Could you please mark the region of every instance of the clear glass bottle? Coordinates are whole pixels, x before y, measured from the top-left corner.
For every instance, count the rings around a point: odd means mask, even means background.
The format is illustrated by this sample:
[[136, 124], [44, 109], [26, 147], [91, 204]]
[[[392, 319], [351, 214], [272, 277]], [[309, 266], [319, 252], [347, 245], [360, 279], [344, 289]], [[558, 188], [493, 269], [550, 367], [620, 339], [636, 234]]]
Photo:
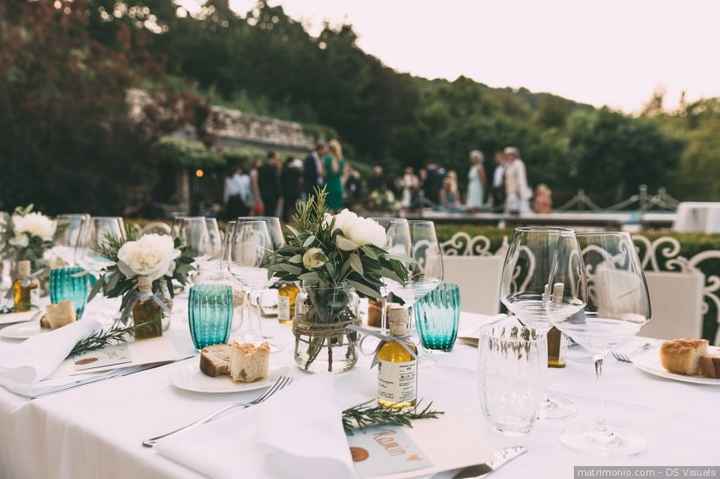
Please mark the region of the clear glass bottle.
[[[415, 356], [396, 340], [391, 340], [384, 343], [377, 353], [378, 367], [378, 404], [384, 408], [400, 409], [415, 406], [417, 402], [417, 375], [418, 371], [417, 348], [413, 343], [411, 348]], [[388, 318], [390, 333], [393, 337], [406, 339], [408, 335], [408, 328], [409, 316], [406, 309], [402, 309], [403, 314], [395, 314]]]
[[300, 288], [293, 282], [286, 282], [281, 284], [278, 290], [278, 319], [281, 324], [290, 325], [295, 317], [296, 303]]
[[15, 312], [25, 312], [30, 310], [32, 305], [33, 291], [39, 288], [39, 282], [31, 277], [31, 262], [27, 260], [20, 260], [17, 266], [17, 278], [13, 285], [13, 299]]
[[134, 333], [136, 339], [144, 339], [162, 336], [163, 327], [162, 323], [164, 315], [163, 309], [153, 297], [152, 286], [152, 281], [146, 276], [138, 276], [138, 291], [139, 297], [133, 306], [132, 311], [134, 324], [135, 328]]

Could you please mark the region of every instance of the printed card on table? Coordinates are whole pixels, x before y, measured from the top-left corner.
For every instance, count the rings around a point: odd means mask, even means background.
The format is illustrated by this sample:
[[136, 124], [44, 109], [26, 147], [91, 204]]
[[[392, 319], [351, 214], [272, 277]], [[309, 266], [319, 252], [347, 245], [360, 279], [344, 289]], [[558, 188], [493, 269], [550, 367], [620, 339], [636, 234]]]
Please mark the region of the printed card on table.
[[128, 345], [124, 344], [122, 345], [113, 346], [81, 354], [73, 359], [73, 366], [76, 371], [86, 371], [88, 370], [131, 363], [131, 359]]
[[347, 437], [355, 467], [360, 477], [367, 478], [430, 468], [432, 464], [402, 427], [373, 427], [355, 432], [352, 436]]

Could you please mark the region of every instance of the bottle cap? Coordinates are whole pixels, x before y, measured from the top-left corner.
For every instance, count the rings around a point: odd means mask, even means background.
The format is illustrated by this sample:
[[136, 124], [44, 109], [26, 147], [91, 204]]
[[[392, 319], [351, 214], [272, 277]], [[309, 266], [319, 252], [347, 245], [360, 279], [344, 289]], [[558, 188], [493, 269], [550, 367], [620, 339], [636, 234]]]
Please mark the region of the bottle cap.
[[138, 276], [137, 283], [138, 291], [141, 293], [152, 293], [152, 282], [148, 276]]
[[387, 317], [390, 333], [392, 336], [406, 336], [408, 333], [409, 314], [407, 309], [398, 305], [388, 305]]
[[22, 279], [29, 277], [31, 273], [31, 262], [28, 260], [20, 260], [17, 265], [18, 276], [21, 280]]

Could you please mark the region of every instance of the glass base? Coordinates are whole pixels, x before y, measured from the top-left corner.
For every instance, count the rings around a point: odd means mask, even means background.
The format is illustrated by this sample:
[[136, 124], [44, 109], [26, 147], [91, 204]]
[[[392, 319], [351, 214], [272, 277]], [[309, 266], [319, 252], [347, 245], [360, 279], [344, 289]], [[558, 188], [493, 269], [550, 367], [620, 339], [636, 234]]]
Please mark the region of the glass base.
[[561, 419], [571, 417], [575, 415], [577, 411], [573, 402], [564, 398], [556, 396], [546, 396], [540, 408], [538, 415], [539, 419]]
[[560, 436], [561, 442], [566, 446], [577, 451], [592, 455], [607, 457], [625, 457], [639, 454], [647, 449], [646, 439], [625, 429], [607, 425], [602, 421], [586, 421], [573, 424], [566, 428]]

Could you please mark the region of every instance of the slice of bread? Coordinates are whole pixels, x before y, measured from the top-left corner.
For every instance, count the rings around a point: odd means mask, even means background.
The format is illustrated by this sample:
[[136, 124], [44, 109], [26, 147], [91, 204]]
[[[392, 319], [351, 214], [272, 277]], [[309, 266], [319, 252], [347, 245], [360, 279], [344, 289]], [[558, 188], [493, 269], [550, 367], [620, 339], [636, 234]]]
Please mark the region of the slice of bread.
[[46, 312], [40, 320], [40, 327], [46, 329], [56, 329], [76, 321], [76, 312], [73, 301], [68, 300], [64, 300], [56, 304], [49, 304], [46, 309]]
[[251, 343], [243, 343], [235, 340], [231, 347], [230, 374], [233, 381], [245, 383], [253, 382], [268, 377], [269, 367], [270, 346], [265, 342], [257, 346]]
[[660, 357], [663, 368], [672, 373], [687, 375], [697, 375], [699, 371], [699, 363], [702, 356], [706, 355], [708, 346], [708, 341], [703, 339], [679, 339], [664, 342], [660, 349]]
[[200, 357], [200, 369], [205, 375], [213, 377], [228, 375], [230, 374], [230, 357], [231, 347], [227, 344], [218, 344], [203, 348]]
[[705, 377], [712, 378], [720, 379], [720, 350], [715, 352], [706, 354], [700, 358], [699, 363], [700, 374]]

